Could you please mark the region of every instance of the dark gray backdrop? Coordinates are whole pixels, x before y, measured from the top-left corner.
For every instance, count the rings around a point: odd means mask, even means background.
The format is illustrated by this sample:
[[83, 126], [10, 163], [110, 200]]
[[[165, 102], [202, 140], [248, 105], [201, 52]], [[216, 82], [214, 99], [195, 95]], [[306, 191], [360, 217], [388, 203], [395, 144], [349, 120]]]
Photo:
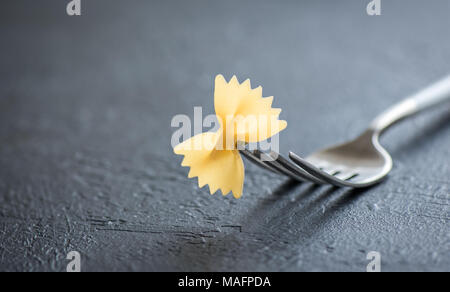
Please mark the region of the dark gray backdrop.
[[0, 15], [0, 271], [64, 271], [67, 264], [66, 254], [74, 249], [82, 254], [82, 271], [365, 271], [368, 251], [379, 251], [382, 256], [382, 269], [386, 271], [450, 271], [450, 205], [450, 110], [446, 105], [403, 123], [387, 133], [382, 141], [395, 159], [395, 168], [387, 181], [369, 190], [359, 191], [295, 184], [247, 164], [244, 196], [241, 200], [209, 194], [186, 177], [188, 170], [179, 166], [181, 159], [172, 154], [170, 121], [175, 114], [193, 115], [193, 106], [204, 106], [204, 114], [213, 114], [213, 81], [216, 74], [251, 79], [254, 85], [263, 84], [265, 96], [275, 95], [275, 105], [284, 109], [282, 116], [290, 124], [280, 137], [284, 154], [292, 148], [304, 156], [318, 148], [356, 136], [383, 109], [450, 72], [450, 1], [382, 0], [382, 16], [370, 17], [364, 12], [369, 0], [341, 1], [133, 1], [82, 0], [82, 17], [70, 17], [65, 14], [66, 1], [14, 1], [3, 2]]

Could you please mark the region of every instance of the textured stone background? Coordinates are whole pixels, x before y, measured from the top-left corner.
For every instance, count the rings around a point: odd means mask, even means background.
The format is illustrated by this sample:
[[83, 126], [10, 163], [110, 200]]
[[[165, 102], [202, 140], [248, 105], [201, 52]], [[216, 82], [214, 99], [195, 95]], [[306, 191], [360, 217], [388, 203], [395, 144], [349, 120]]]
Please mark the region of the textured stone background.
[[282, 116], [290, 125], [280, 136], [283, 154], [292, 149], [304, 155], [324, 146], [358, 135], [380, 111], [450, 72], [450, 1], [383, 0], [383, 16], [369, 18], [364, 11], [369, 0], [339, 1], [114, 1], [107, 0], [83, 1], [83, 17], [67, 17], [65, 12], [66, 1], [14, 1], [3, 3], [0, 13], [0, 271], [64, 271], [67, 264], [66, 254], [73, 250], [81, 252], [83, 271], [366, 271], [366, 253], [373, 250], [381, 252], [383, 271], [450, 271], [450, 146], [450, 106], [444, 106], [404, 122], [387, 133], [382, 141], [395, 160], [395, 167], [388, 180], [368, 190], [358, 191], [295, 184], [246, 163], [245, 193], [241, 200], [209, 194], [186, 177], [188, 170], [179, 166], [181, 158], [172, 154], [170, 121], [175, 113], [193, 115], [193, 106], [204, 106], [204, 114], [213, 114], [213, 79], [219, 72], [230, 78], [233, 74], [264, 86], [264, 95], [275, 95], [275, 106], [284, 108]]

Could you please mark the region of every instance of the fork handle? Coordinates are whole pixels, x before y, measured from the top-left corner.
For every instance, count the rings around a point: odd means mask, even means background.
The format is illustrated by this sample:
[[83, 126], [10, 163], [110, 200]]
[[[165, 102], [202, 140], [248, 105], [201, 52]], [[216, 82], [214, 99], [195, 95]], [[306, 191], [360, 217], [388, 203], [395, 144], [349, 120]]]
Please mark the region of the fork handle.
[[438, 105], [450, 100], [450, 75], [440, 81], [411, 96], [403, 101], [393, 106], [376, 118], [369, 128], [379, 135], [391, 126], [400, 121], [408, 117], [427, 109]]

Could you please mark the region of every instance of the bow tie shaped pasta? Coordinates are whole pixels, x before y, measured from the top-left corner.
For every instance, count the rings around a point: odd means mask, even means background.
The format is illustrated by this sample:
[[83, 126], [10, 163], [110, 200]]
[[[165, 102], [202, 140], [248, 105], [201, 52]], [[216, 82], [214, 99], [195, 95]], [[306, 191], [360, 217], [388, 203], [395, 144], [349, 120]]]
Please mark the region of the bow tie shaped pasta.
[[198, 177], [198, 184], [200, 188], [209, 185], [211, 195], [220, 189], [223, 195], [227, 195], [231, 191], [236, 199], [242, 196], [245, 175], [243, 162], [238, 149], [239, 143], [254, 143], [266, 140], [283, 130], [287, 127], [287, 122], [278, 119], [281, 109], [272, 108], [273, 97], [262, 98], [262, 87], [252, 89], [249, 79], [240, 84], [235, 75], [228, 83], [222, 75], [218, 75], [215, 80], [214, 102], [216, 115], [221, 128], [216, 132], [208, 132], [197, 135], [176, 146], [174, 150], [175, 154], [184, 156], [182, 166], [190, 167], [189, 178]]

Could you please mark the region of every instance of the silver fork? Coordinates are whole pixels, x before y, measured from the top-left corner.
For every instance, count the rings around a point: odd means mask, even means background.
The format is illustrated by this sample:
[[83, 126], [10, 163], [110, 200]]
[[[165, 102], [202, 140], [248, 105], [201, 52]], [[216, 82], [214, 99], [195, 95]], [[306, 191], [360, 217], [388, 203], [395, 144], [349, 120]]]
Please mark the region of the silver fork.
[[245, 149], [240, 151], [246, 158], [260, 166], [279, 174], [285, 175], [298, 181], [310, 181], [317, 184], [329, 184], [341, 187], [361, 188], [371, 186], [383, 180], [392, 169], [393, 163], [391, 156], [381, 145], [379, 141], [381, 134], [391, 126], [400, 121], [424, 110], [438, 105], [450, 100], [450, 76], [447, 77], [399, 103], [390, 108], [375, 119], [368, 129], [357, 138], [351, 141], [316, 152], [304, 159], [293, 152], [288, 153], [293, 163], [276, 152], [264, 153], [258, 150], [252, 151]]

